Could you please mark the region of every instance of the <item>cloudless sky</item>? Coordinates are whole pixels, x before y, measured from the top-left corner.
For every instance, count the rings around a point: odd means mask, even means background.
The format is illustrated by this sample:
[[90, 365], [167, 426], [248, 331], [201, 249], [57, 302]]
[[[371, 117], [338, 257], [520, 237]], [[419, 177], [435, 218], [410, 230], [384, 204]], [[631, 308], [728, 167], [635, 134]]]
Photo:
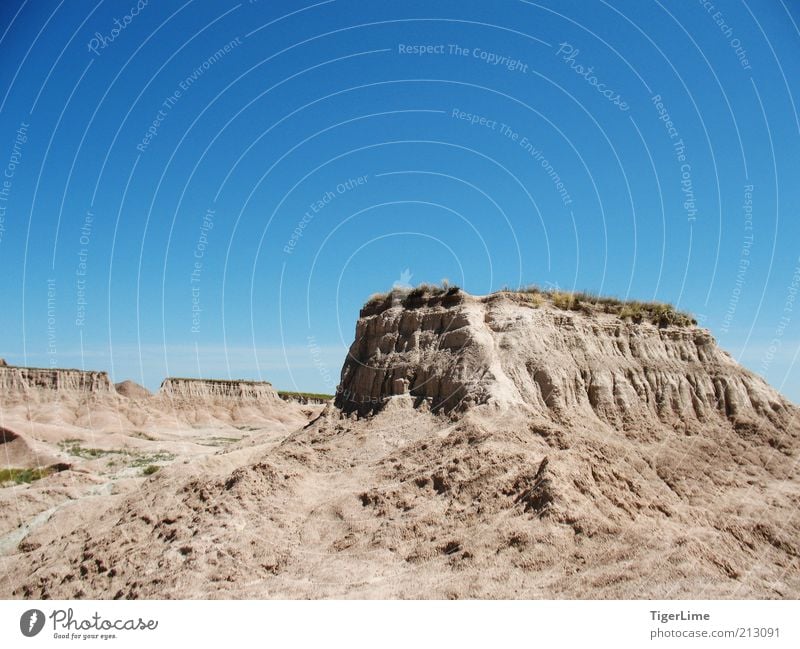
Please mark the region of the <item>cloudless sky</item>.
[[179, 2], [7, 0], [0, 6], [0, 353], [9, 363], [108, 370], [115, 381], [131, 378], [155, 390], [165, 375], [262, 378], [281, 388], [333, 392], [360, 307], [369, 295], [400, 283], [450, 281], [475, 294], [532, 283], [670, 303], [694, 313], [732, 355], [800, 402], [800, 229], [798, 207], [800, 196], [800, 7], [794, 2], [660, 0], [476, 1]]

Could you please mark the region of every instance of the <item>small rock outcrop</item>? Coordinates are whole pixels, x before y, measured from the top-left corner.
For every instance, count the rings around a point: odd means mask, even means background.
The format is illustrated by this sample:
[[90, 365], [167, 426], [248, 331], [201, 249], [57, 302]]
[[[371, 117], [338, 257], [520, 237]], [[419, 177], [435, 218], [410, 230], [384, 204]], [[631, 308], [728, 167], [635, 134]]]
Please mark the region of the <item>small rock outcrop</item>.
[[145, 399], [153, 395], [152, 393], [144, 387], [134, 381], [126, 380], [115, 384], [115, 391], [120, 395], [130, 399]]
[[179, 378], [169, 377], [163, 381], [158, 394], [173, 399], [187, 399], [191, 400], [223, 398], [228, 399], [279, 402], [280, 398], [270, 382], [262, 381], [207, 379]]
[[4, 365], [0, 367], [0, 392], [8, 394], [49, 391], [61, 392], [113, 394], [113, 387], [106, 372], [68, 369], [20, 367]]

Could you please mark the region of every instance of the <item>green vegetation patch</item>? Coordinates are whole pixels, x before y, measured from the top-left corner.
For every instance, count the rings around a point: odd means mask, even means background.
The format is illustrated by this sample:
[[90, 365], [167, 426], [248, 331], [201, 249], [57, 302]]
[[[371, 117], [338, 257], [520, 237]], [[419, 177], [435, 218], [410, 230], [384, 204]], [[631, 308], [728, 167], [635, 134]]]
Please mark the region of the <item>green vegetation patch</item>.
[[[648, 322], [660, 327], [673, 326], [688, 327], [698, 323], [691, 314], [679, 310], [667, 303], [627, 300], [606, 296], [600, 296], [584, 291], [575, 292], [541, 288], [535, 284], [515, 289], [506, 287], [492, 294], [489, 299], [506, 296], [528, 306], [536, 308], [546, 303], [552, 304], [555, 308], [592, 314], [600, 312], [616, 315], [621, 319], [637, 323]], [[387, 309], [399, 305], [411, 309], [439, 304], [448, 306], [460, 303], [463, 295], [459, 286], [450, 285], [446, 280], [440, 285], [422, 284], [414, 288], [395, 288], [387, 293], [378, 293], [371, 296], [361, 310], [361, 317], [378, 314]]]
[[142, 473], [144, 476], [148, 476], [153, 474], [157, 472], [160, 468], [159, 466], [155, 465], [148, 465], [143, 469]]
[[96, 459], [113, 454], [128, 454], [128, 451], [111, 449], [112, 450], [85, 447], [80, 444], [82, 440], [74, 439], [68, 439], [58, 443], [61, 450], [73, 456], [91, 460]]
[[167, 377], [162, 383], [162, 385], [168, 381], [191, 382], [209, 384], [232, 384], [230, 383], [253, 385], [258, 386], [267, 385], [271, 386], [271, 382], [248, 379], [232, 379], [210, 378], [184, 377]]
[[240, 441], [244, 438], [236, 437], [213, 436], [205, 439], [199, 442], [200, 445], [217, 447], [222, 446], [236, 442]]
[[0, 485], [5, 486], [9, 486], [5, 483], [14, 484], [28, 484], [52, 474], [54, 470], [47, 468], [26, 469], [16, 468], [7, 468], [5, 469], [0, 469]]
[[375, 314], [397, 305], [412, 309], [427, 305], [443, 304], [447, 305], [456, 304], [461, 301], [461, 289], [457, 286], [450, 284], [448, 280], [442, 280], [440, 285], [423, 283], [414, 288], [394, 288], [387, 293], [375, 293], [367, 301], [361, 311], [362, 316]]
[[[127, 449], [101, 449], [85, 447], [80, 444], [81, 440], [73, 439], [68, 439], [59, 443], [59, 447], [65, 452], [73, 456], [91, 460], [102, 458], [111, 455], [124, 456], [123, 462], [127, 461], [128, 466], [135, 467], [144, 467], [159, 462], [169, 462], [175, 459], [175, 454], [168, 452], [142, 453]], [[116, 465], [116, 461], [112, 459], [109, 463], [109, 467]]]
[[146, 467], [157, 462], [169, 462], [175, 459], [176, 456], [172, 453], [166, 452], [157, 452], [157, 453], [137, 455], [134, 458], [129, 465], [133, 467]]
[[504, 289], [495, 294], [508, 294], [537, 306], [547, 300], [555, 307], [563, 310], [580, 311], [589, 314], [600, 312], [612, 314], [635, 323], [648, 322], [660, 327], [665, 327], [671, 325], [685, 327], [698, 324], [696, 320], [691, 314], [675, 309], [672, 304], [631, 300], [622, 300], [616, 297], [600, 296], [587, 292], [573, 292], [545, 289], [534, 285], [515, 290]]

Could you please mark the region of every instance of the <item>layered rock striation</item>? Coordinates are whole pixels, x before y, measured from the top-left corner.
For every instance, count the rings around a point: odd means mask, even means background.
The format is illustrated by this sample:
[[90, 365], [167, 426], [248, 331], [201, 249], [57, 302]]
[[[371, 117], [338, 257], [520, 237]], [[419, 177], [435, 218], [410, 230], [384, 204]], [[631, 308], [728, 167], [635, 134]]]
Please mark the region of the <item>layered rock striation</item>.
[[712, 419], [724, 418], [741, 428], [785, 428], [796, 414], [792, 405], [758, 376], [738, 365], [716, 342], [707, 330], [694, 326], [659, 326], [644, 322], [638, 324], [608, 313], [567, 311], [546, 303], [534, 304], [513, 293], [474, 297], [462, 293], [454, 297], [422, 300], [415, 305], [363, 310], [343, 369], [335, 403], [343, 410], [363, 414], [379, 411], [393, 396], [408, 394], [434, 410], [463, 411], [473, 405], [490, 403], [503, 407], [519, 407], [557, 421], [599, 419], [618, 428], [652, 420], [696, 429]]
[[73, 369], [57, 369], [8, 366], [4, 364], [0, 366], [0, 392], [6, 394], [38, 392], [45, 391], [80, 393], [112, 394], [114, 390], [106, 372], [96, 371], [85, 371]]
[[158, 395], [172, 399], [186, 399], [190, 400], [205, 399], [228, 399], [269, 402], [279, 402], [280, 398], [270, 383], [263, 381], [233, 380], [178, 378], [169, 377], [162, 382]]

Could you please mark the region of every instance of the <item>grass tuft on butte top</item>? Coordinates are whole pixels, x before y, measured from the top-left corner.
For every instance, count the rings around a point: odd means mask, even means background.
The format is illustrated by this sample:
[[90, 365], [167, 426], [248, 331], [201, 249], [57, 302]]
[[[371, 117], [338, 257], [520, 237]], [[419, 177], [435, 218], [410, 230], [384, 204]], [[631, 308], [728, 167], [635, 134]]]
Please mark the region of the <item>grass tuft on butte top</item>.
[[[624, 300], [611, 296], [601, 296], [585, 291], [575, 292], [540, 288], [537, 284], [515, 289], [504, 288], [489, 295], [488, 299], [507, 297], [536, 308], [547, 303], [558, 309], [584, 313], [588, 315], [599, 313], [613, 314], [623, 320], [638, 324], [645, 322], [661, 327], [674, 326], [685, 327], [697, 325], [696, 319], [689, 313], [678, 310], [671, 304], [651, 301]], [[459, 287], [444, 281], [440, 285], [422, 284], [413, 288], [394, 288], [389, 292], [372, 294], [362, 309], [362, 315], [370, 315], [395, 306], [414, 309], [421, 306], [441, 303], [446, 306], [458, 303], [464, 295]]]
[[542, 289], [534, 284], [520, 289], [502, 289], [494, 294], [520, 298], [537, 306], [546, 302], [562, 310], [579, 311], [589, 314], [599, 312], [617, 315], [621, 319], [637, 323], [647, 322], [663, 328], [671, 325], [684, 327], [697, 325], [697, 321], [691, 314], [677, 310], [672, 304], [650, 301], [624, 300], [611, 296], [601, 296], [585, 291], [574, 292], [551, 289]]

